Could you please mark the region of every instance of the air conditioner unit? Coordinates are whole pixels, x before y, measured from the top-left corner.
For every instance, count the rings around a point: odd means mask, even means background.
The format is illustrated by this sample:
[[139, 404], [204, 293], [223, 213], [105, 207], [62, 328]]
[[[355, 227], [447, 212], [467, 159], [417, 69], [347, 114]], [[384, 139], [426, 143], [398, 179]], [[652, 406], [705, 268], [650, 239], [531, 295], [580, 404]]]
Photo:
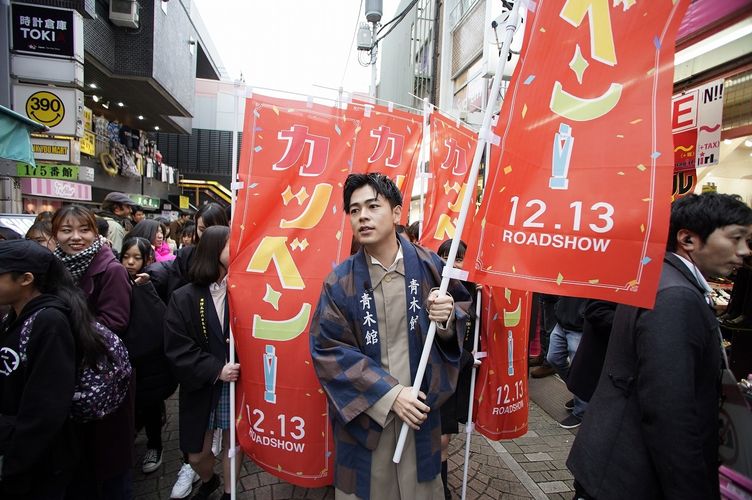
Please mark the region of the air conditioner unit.
[[118, 26], [132, 28], [139, 28], [139, 10], [140, 6], [136, 0], [110, 0], [109, 9], [109, 18], [112, 23]]

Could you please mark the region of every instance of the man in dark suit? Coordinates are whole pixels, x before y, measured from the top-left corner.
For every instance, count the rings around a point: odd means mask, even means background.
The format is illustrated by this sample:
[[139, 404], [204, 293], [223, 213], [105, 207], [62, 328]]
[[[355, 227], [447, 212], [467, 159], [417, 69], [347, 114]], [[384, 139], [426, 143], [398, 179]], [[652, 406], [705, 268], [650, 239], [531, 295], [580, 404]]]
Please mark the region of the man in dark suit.
[[639, 498], [708, 499], [718, 498], [718, 413], [721, 352], [718, 322], [709, 303], [707, 278], [729, 275], [750, 252], [746, 242], [752, 230], [752, 210], [735, 197], [713, 193], [690, 195], [675, 202], [672, 208], [667, 249], [654, 309], [648, 310], [621, 305], [617, 307], [603, 370], [583, 423], [566, 462], [575, 477], [576, 498], [595, 499]]

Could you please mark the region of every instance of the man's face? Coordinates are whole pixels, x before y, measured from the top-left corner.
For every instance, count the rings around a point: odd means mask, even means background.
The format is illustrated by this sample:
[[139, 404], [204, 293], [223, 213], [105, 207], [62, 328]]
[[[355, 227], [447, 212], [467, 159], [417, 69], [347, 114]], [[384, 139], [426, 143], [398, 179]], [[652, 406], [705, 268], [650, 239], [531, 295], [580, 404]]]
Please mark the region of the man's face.
[[132, 207], [129, 205], [115, 205], [114, 208], [114, 214], [120, 217], [128, 217], [131, 215], [132, 211]]
[[697, 267], [705, 277], [724, 277], [730, 275], [734, 269], [741, 266], [744, 258], [751, 254], [747, 241], [752, 230], [752, 226], [730, 225], [715, 229], [704, 243], [699, 243], [693, 251], [688, 252]]
[[392, 208], [387, 200], [376, 192], [371, 186], [367, 185], [355, 190], [352, 194], [348, 210], [352, 230], [358, 242], [364, 246], [371, 246], [380, 244], [390, 238], [394, 238], [395, 226], [399, 221], [401, 210], [400, 206]]
[[145, 213], [141, 210], [136, 210], [133, 216], [134, 221], [137, 223], [141, 222], [145, 217]]

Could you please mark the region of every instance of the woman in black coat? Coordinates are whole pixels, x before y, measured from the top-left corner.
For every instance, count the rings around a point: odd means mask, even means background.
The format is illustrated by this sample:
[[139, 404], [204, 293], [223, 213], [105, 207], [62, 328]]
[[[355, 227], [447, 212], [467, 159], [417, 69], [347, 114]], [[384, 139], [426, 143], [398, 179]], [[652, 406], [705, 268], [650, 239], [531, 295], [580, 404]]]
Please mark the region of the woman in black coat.
[[135, 416], [136, 430], [145, 427], [147, 439], [147, 450], [142, 462], [142, 471], [146, 474], [156, 471], [162, 463], [162, 441], [161, 436], [164, 401], [177, 389], [177, 383], [170, 369], [164, 353], [164, 343], [163, 326], [166, 308], [149, 279], [149, 275], [143, 269], [154, 260], [154, 251], [148, 239], [137, 237], [126, 237], [123, 243], [120, 259], [129, 274], [133, 288], [132, 292], [131, 315], [129, 326], [124, 338], [135, 373], [136, 381], [135, 406]]
[[0, 241], [0, 305], [10, 305], [11, 309], [0, 324], [0, 499], [63, 499], [80, 451], [70, 416], [77, 370], [82, 363], [92, 366], [106, 354], [105, 345], [91, 327], [93, 321], [84, 297], [75, 287], [69, 273], [48, 249], [31, 240]]
[[189, 462], [203, 482], [195, 498], [207, 498], [219, 485], [219, 478], [213, 473], [214, 457], [211, 451], [213, 431], [218, 428], [223, 430], [222, 458], [225, 496], [229, 498], [230, 487], [229, 430], [232, 420], [229, 409], [229, 382], [236, 381], [239, 375], [240, 364], [229, 363], [229, 313], [226, 297], [226, 278], [229, 259], [229, 228], [225, 226], [214, 226], [207, 229], [196, 248], [189, 272], [190, 283], [173, 293], [165, 318], [165, 351], [181, 386], [179, 404], [180, 449], [188, 454]]

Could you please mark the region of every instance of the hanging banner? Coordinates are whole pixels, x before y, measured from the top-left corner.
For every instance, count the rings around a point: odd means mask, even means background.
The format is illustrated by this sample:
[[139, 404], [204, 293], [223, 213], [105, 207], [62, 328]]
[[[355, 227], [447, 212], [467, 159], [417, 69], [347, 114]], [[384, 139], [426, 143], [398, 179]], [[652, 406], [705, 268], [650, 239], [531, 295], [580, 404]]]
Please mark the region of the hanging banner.
[[483, 286], [482, 297], [481, 344], [487, 355], [478, 370], [475, 395], [477, 412], [475, 418], [475, 430], [492, 440], [512, 439], [527, 434], [529, 409], [527, 363], [532, 293], [522, 291]]
[[380, 172], [390, 177], [400, 189], [403, 197], [402, 223], [407, 223], [412, 194], [423, 131], [422, 124], [422, 116], [360, 101], [354, 101], [348, 107], [347, 116], [357, 119], [361, 122], [362, 131], [358, 134], [359, 138], [355, 150], [355, 165], [358, 170], [365, 168], [367, 172]]
[[231, 263], [229, 271], [229, 290], [233, 329], [242, 368], [240, 386], [237, 393], [237, 429], [240, 443], [247, 455], [262, 468], [285, 481], [304, 487], [322, 486], [332, 482], [333, 446], [325, 397], [311, 364], [308, 339], [309, 324], [318, 300], [323, 281], [335, 265], [349, 256], [351, 230], [342, 210], [342, 183], [353, 168], [361, 123], [335, 108], [255, 95], [246, 102], [243, 140], [238, 171], [242, 187], [238, 190], [231, 234]]
[[652, 308], [660, 274], [668, 226], [673, 166], [670, 109], [673, 73], [674, 37], [689, 0], [650, 2], [618, 1], [538, 0], [536, 13], [526, 22], [526, 43], [505, 98], [496, 133], [501, 139], [501, 160], [491, 169], [481, 208], [470, 230], [467, 260], [475, 262], [469, 279], [486, 284], [561, 295], [595, 298]]
[[719, 162], [723, 106], [724, 79], [719, 79], [698, 87], [684, 91], [672, 97], [672, 128], [674, 144], [674, 196], [678, 198], [694, 191], [697, 177], [695, 168], [715, 165]]
[[[456, 223], [466, 188], [477, 140], [477, 133], [458, 124], [456, 120], [445, 117], [435, 110], [430, 116], [431, 138], [430, 158], [429, 162], [431, 175], [425, 199], [420, 244], [434, 251], [446, 240], [455, 237]], [[471, 214], [475, 212], [475, 202], [470, 206]]]

